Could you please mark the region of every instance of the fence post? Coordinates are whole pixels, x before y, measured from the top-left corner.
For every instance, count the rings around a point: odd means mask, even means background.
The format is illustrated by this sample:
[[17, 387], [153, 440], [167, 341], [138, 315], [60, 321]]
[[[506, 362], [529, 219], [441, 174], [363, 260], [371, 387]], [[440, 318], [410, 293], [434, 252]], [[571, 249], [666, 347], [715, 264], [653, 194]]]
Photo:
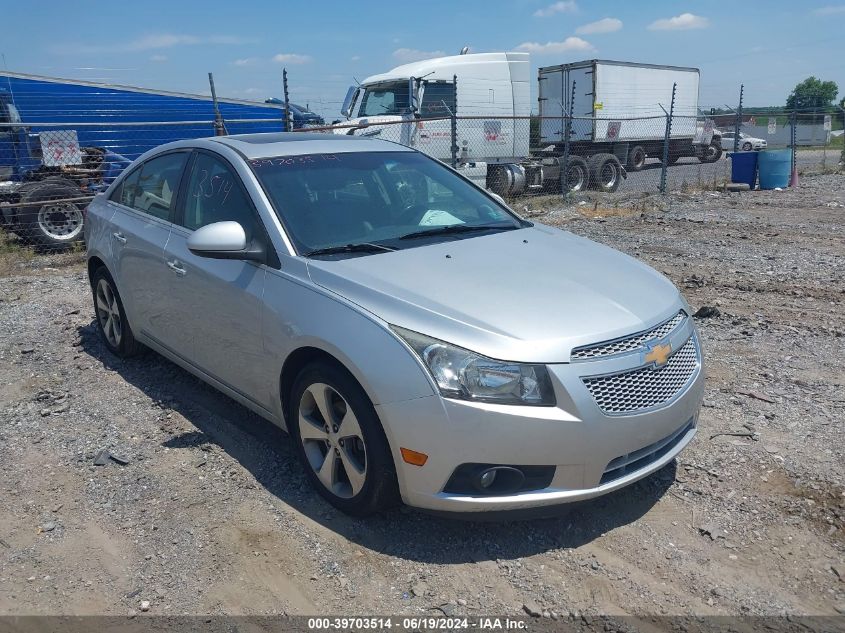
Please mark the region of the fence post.
[[457, 118], [458, 100], [457, 79], [457, 75], [453, 75], [453, 94], [454, 102], [452, 111], [450, 113], [450, 125], [451, 147], [451, 164], [453, 168], [456, 168], [458, 163], [458, 155], [459, 149], [457, 141]]
[[227, 132], [223, 118], [220, 112], [212, 73], [209, 71], [208, 76], [214, 111], [214, 126], [215, 136], [223, 136], [227, 135]]
[[564, 196], [569, 192], [568, 171], [568, 165], [570, 146], [572, 117], [576, 83], [573, 79], [568, 109], [564, 109], [564, 147], [561, 170], [561, 191]]
[[739, 152], [739, 136], [741, 128], [741, 122], [743, 105], [744, 87], [744, 83], [740, 89], [739, 103], [735, 119], [734, 140], [734, 145], [733, 152]]
[[791, 169], [790, 176], [790, 186], [795, 186], [797, 177], [797, 129], [796, 131], [797, 123], [797, 110], [794, 108], [790, 116], [790, 147], [792, 150]]
[[666, 123], [662, 161], [660, 187], [659, 189], [661, 194], [666, 194], [666, 183], [669, 159], [669, 151], [671, 131], [677, 84], [673, 83], [672, 95], [670, 105], [670, 109], [666, 116]]
[[284, 131], [289, 132], [293, 131], [293, 127], [291, 119], [291, 114], [289, 97], [287, 73], [286, 68], [283, 68], [283, 95], [285, 112], [284, 110]]
[[840, 110], [842, 111], [843, 119], [843, 129], [842, 127], [843, 134], [841, 135], [842, 141], [842, 148], [840, 158], [840, 168], [845, 170], [845, 107], [840, 106]]

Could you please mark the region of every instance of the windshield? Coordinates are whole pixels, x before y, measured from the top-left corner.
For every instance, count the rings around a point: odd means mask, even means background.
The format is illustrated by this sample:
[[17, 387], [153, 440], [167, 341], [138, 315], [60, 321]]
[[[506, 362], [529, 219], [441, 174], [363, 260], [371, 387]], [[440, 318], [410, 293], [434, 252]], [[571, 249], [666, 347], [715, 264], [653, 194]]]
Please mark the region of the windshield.
[[397, 82], [385, 83], [366, 87], [361, 102], [357, 117], [385, 115], [396, 115], [407, 114], [410, 110], [408, 81], [398, 81]]
[[[332, 154], [312, 154], [252, 160], [251, 165], [298, 251], [304, 253], [332, 247], [367, 243], [403, 249], [441, 241], [469, 238], [497, 231], [513, 229], [528, 225], [483, 192], [435, 160], [415, 152], [359, 152]], [[408, 239], [409, 235], [433, 229], [432, 235]], [[453, 225], [455, 230], [442, 230]]]

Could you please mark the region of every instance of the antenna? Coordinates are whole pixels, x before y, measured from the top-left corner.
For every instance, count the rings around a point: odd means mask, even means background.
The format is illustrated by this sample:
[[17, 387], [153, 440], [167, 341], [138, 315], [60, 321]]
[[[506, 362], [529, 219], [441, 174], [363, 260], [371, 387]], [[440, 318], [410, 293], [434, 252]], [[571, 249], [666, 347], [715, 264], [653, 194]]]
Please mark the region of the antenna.
[[467, 46], [465, 46], [461, 49], [460, 54], [461, 55], [466, 55], [469, 51], [469, 47]]

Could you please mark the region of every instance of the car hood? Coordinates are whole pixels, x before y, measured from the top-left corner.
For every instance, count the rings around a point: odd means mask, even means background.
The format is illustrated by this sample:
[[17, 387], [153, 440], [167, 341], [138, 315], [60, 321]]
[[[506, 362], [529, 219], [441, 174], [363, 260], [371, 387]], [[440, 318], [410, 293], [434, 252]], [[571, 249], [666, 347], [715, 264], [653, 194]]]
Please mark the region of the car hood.
[[568, 361], [571, 348], [636, 332], [674, 315], [685, 303], [672, 283], [650, 267], [622, 253], [558, 229], [537, 225], [533, 227], [340, 260], [309, 259], [307, 265], [312, 282], [341, 296], [391, 324], [431, 336], [494, 358], [511, 361], [552, 363]]

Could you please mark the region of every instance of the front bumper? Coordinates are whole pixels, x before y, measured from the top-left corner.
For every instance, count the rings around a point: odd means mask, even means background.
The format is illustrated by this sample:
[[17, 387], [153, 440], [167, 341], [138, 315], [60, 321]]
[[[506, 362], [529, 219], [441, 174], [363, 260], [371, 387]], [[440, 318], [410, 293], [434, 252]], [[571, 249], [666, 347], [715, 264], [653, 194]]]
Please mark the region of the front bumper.
[[[548, 365], [557, 398], [556, 407], [498, 405], [447, 399], [434, 395], [403, 402], [375, 406], [388, 433], [404, 502], [408, 505], [438, 511], [468, 512], [521, 510], [584, 500], [617, 490], [653, 473], [672, 461], [694, 437], [703, 393], [704, 374], [700, 363], [682, 390], [664, 405], [630, 415], [605, 415], [586, 387], [581, 377], [629, 370], [641, 362], [636, 354], [587, 362]], [[468, 463], [556, 467], [551, 483], [542, 489], [497, 496], [447, 493], [443, 490], [456, 467]], [[424, 467], [411, 466], [401, 461], [400, 446], [429, 455]], [[690, 317], [678, 337], [682, 341], [694, 336]]]

